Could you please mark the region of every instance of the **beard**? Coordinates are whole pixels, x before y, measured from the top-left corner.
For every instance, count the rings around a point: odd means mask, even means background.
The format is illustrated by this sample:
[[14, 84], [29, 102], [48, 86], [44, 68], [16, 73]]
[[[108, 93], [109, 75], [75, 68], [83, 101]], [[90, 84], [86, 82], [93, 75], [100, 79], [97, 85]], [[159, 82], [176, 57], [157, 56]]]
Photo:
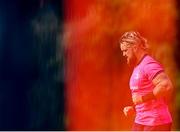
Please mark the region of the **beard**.
[[127, 58], [127, 64], [132, 68], [134, 68], [135, 67], [137, 62], [137, 58], [133, 55]]

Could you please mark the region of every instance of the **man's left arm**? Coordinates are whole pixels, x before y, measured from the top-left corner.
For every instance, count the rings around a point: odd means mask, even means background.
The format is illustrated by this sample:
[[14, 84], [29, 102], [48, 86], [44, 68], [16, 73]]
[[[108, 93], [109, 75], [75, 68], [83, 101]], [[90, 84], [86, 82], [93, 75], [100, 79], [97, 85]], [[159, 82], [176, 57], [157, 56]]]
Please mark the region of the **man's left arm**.
[[153, 93], [156, 98], [166, 97], [170, 96], [173, 90], [173, 86], [172, 83], [167, 75], [163, 72], [160, 73], [154, 78], [152, 82], [153, 82], [154, 86], [155, 86], [153, 90]]
[[152, 83], [154, 84], [154, 88], [152, 92], [147, 94], [147, 95], [142, 96], [138, 95], [133, 95], [132, 99], [134, 104], [136, 104], [134, 105], [138, 104], [151, 100], [163, 97], [167, 97], [170, 96], [173, 90], [173, 86], [172, 83], [169, 78], [165, 73], [166, 72], [162, 72], [160, 73], [153, 78]]

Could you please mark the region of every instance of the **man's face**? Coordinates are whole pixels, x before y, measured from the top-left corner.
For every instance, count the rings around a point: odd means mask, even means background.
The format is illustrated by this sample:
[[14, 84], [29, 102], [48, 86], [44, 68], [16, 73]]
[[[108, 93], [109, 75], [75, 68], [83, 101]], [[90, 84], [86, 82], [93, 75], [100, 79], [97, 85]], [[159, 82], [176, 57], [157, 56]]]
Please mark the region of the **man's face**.
[[127, 61], [127, 65], [128, 64], [130, 65], [134, 63], [136, 59], [135, 56], [133, 48], [133, 44], [129, 44], [129, 43], [124, 42], [120, 44], [120, 47], [124, 57], [126, 57]]

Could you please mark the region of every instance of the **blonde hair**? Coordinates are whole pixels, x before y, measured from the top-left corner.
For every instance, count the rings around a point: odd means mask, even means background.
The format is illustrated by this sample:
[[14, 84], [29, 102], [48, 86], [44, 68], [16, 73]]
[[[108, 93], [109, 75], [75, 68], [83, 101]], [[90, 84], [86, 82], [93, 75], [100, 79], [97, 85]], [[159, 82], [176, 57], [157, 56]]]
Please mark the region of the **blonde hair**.
[[129, 32], [125, 32], [121, 37], [119, 41], [120, 44], [125, 43], [123, 42], [130, 44], [140, 44], [141, 47], [145, 50], [149, 48], [149, 45], [147, 43], [147, 39], [146, 39], [140, 35], [140, 33], [136, 31], [127, 31]]

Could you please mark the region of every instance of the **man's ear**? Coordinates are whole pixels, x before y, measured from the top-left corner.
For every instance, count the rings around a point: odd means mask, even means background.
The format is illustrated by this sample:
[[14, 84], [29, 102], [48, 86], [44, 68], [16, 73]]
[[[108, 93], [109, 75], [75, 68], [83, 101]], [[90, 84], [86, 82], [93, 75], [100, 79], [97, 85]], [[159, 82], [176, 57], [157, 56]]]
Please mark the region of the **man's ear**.
[[138, 45], [136, 44], [133, 45], [133, 49], [136, 53], [138, 49]]

